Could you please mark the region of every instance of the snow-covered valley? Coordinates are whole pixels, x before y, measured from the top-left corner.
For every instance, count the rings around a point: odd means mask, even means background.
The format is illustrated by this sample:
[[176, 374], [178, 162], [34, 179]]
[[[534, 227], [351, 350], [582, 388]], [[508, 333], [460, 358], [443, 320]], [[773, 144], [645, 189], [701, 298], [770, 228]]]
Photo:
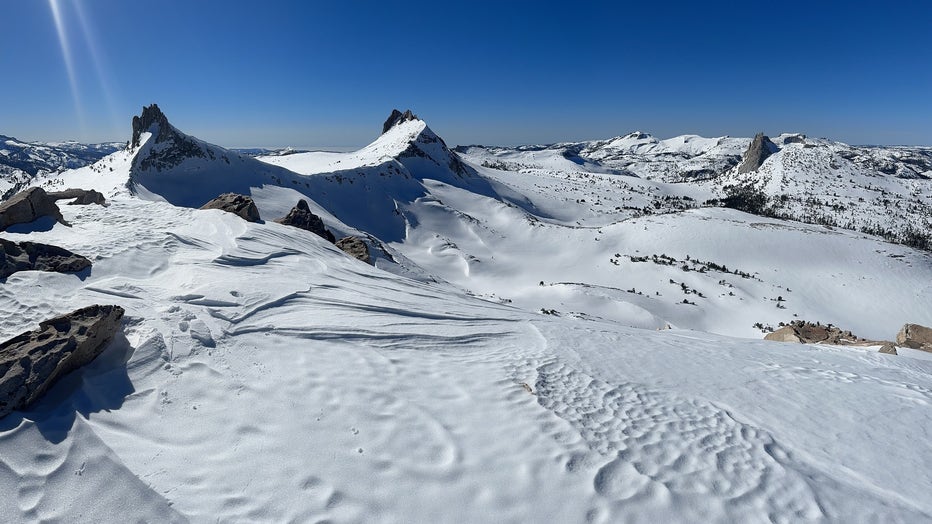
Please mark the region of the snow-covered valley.
[[[21, 271], [0, 282], [0, 332], [6, 340], [51, 317], [91, 304], [114, 304], [126, 309], [121, 332], [98, 359], [58, 383], [40, 402], [0, 419], [0, 511], [9, 521], [286, 522], [918, 522], [932, 520], [932, 461], [927, 442], [932, 426], [932, 353], [898, 347], [898, 355], [880, 354], [877, 346], [851, 347], [761, 341], [767, 330], [798, 319], [835, 324], [872, 340], [891, 340], [905, 322], [932, 326], [932, 255], [862, 230], [873, 224], [890, 231], [929, 231], [932, 185], [926, 149], [870, 149], [785, 135], [773, 139], [779, 148], [750, 173], [736, 172], [751, 139], [684, 137], [660, 141], [641, 133], [593, 143], [518, 148], [450, 147], [414, 114], [393, 114], [374, 143], [353, 153], [311, 152], [250, 158], [183, 134], [149, 108], [135, 126], [130, 146], [84, 168], [40, 176], [36, 183], [50, 191], [76, 187], [103, 192], [109, 205], [60, 206], [66, 225], [46, 220], [7, 229], [4, 240], [48, 243], [86, 256], [94, 266], [81, 274]], [[336, 237], [359, 236], [369, 248], [372, 265], [356, 260], [316, 234], [277, 223], [302, 198]], [[754, 186], [780, 205], [763, 217], [709, 203], [734, 184]], [[263, 221], [252, 223], [224, 211], [193, 209], [229, 190], [252, 196]], [[833, 225], [817, 218], [838, 194]], [[868, 162], [890, 161], [892, 172], [869, 168]]]

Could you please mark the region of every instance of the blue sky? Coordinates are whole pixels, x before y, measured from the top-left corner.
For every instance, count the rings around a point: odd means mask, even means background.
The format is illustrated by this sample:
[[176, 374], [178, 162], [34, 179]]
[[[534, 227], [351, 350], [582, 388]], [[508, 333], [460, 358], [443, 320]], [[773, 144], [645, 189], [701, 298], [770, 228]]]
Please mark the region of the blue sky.
[[[605, 138], [640, 130], [662, 137], [691, 133], [711, 136], [798, 131], [857, 144], [932, 144], [932, 2], [907, 1], [890, 3], [827, 2], [571, 2], [521, 1], [423, 2], [176, 0], [145, 2], [117, 0], [0, 0], [0, 133], [30, 140], [126, 140], [132, 115], [156, 101], [178, 128], [224, 146], [359, 146], [374, 139], [391, 108], [410, 108], [451, 144], [515, 144]], [[57, 31], [53, 6], [57, 4], [61, 31]]]

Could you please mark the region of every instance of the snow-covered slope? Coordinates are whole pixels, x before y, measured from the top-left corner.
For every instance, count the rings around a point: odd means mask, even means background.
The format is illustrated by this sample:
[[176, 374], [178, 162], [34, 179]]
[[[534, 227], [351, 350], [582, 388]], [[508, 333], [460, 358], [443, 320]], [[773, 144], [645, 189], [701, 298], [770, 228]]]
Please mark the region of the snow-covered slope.
[[[2, 236], [63, 246], [94, 261], [90, 275], [17, 272], [0, 285], [0, 337], [10, 337], [49, 317], [98, 302], [126, 308], [124, 332], [96, 362], [66, 379], [37, 405], [0, 420], [0, 510], [9, 521], [308, 522], [916, 522], [932, 520], [932, 458], [921, 448], [932, 428], [932, 359], [920, 351], [893, 356], [868, 348], [785, 344], [758, 340], [765, 328], [798, 318], [836, 324], [861, 336], [888, 340], [904, 322], [932, 325], [932, 256], [869, 234], [752, 215], [730, 209], [696, 207], [736, 181], [733, 140], [628, 136], [591, 148], [653, 158], [673, 152], [689, 162], [715, 157], [727, 171], [704, 182], [678, 183], [664, 177], [641, 177], [579, 148], [465, 149], [461, 158], [413, 114], [393, 114], [374, 143], [359, 151], [262, 157], [262, 165], [183, 134], [153, 112], [135, 123], [131, 146], [89, 166], [39, 180], [46, 188], [81, 187], [103, 191], [110, 206], [61, 206], [67, 226]], [[381, 241], [386, 251], [373, 267], [355, 260], [312, 233], [273, 223], [303, 197], [331, 230]], [[266, 223], [248, 223], [222, 211], [190, 209], [201, 199], [232, 190], [252, 194]], [[800, 143], [786, 134], [755, 176], [763, 173]]]
[[109, 206], [63, 206], [69, 227], [4, 237], [54, 243], [88, 256], [95, 264], [88, 277], [32, 272], [13, 274], [0, 289], [0, 333], [7, 338], [46, 317], [92, 303], [115, 303], [127, 308], [125, 334], [105, 355], [55, 388], [39, 406], [0, 419], [0, 510], [8, 521], [500, 522], [681, 522], [856, 521], [915, 522], [932, 519], [930, 459], [920, 448], [932, 426], [932, 363], [858, 350], [747, 341], [683, 330], [641, 330], [612, 323], [540, 315], [471, 297], [444, 283], [421, 283], [386, 273], [345, 256], [316, 235], [273, 223], [251, 224], [223, 212], [181, 208], [113, 193]]

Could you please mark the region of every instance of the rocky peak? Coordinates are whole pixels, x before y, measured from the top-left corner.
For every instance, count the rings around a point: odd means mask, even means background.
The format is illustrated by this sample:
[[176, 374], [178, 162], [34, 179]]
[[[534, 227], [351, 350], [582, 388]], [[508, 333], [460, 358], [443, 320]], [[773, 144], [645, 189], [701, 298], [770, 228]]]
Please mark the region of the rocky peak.
[[409, 110], [407, 110], [403, 113], [396, 109], [393, 109], [392, 113], [384, 123], [382, 132], [383, 134], [393, 127], [400, 123], [414, 120], [418, 120], [418, 117]]
[[211, 160], [215, 159], [214, 153], [208, 148], [203, 147], [195, 140], [174, 128], [156, 104], [152, 104], [143, 108], [142, 115], [134, 116], [132, 121], [133, 133], [129, 148], [136, 148], [141, 146], [141, 134], [147, 132], [154, 133], [154, 138], [150, 142], [161, 147], [155, 148], [149, 148], [145, 151], [140, 151], [134, 161], [134, 167], [144, 171], [152, 169], [160, 171], [177, 166], [186, 159], [210, 157]]
[[165, 140], [170, 133], [171, 127], [166, 116], [162, 112], [156, 104], [152, 104], [144, 108], [140, 116], [134, 116], [132, 122], [132, 134], [131, 147], [135, 148], [140, 145], [140, 137], [141, 133], [150, 131], [153, 125], [158, 125], [158, 134], [155, 142], [161, 142]]
[[758, 133], [753, 139], [748, 148], [744, 154], [742, 161], [738, 168], [738, 174], [756, 171], [768, 157], [780, 149], [766, 136], [762, 133]]

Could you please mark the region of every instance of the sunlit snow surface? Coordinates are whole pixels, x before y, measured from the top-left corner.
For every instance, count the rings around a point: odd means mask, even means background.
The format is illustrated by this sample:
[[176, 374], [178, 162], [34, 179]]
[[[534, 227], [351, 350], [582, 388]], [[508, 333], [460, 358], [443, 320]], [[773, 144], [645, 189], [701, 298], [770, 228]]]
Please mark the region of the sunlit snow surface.
[[[760, 337], [748, 324], [776, 306], [771, 297], [779, 292], [802, 315], [835, 315], [869, 336], [885, 336], [909, 312], [928, 325], [929, 257], [864, 236], [715, 209], [589, 225], [582, 206], [559, 217], [563, 197], [532, 189], [543, 180], [483, 171], [530, 200], [541, 216], [529, 220], [526, 209], [466, 191], [447, 182], [422, 180], [424, 195], [398, 205], [407, 222], [404, 238], [387, 246], [414, 280], [351, 259], [315, 235], [273, 223], [301, 194], [294, 188], [253, 188], [266, 222], [251, 225], [228, 213], [174, 207], [138, 187], [136, 197], [125, 188], [130, 155], [119, 152], [97, 166], [68, 173], [61, 185], [102, 189], [111, 206], [60, 206], [71, 228], [58, 224], [45, 231], [3, 233], [5, 238], [53, 243], [89, 257], [95, 265], [87, 277], [22, 271], [0, 286], [0, 333], [6, 339], [51, 316], [93, 303], [119, 304], [127, 310], [124, 333], [102, 357], [58, 386], [38, 405], [0, 420], [0, 515], [8, 521], [292, 522], [918, 522], [932, 519], [932, 458], [927, 443], [932, 427], [932, 361], [851, 348], [782, 344], [689, 330], [683, 327]], [[757, 274], [757, 280], [622, 260], [616, 265], [607, 261], [616, 254], [665, 253], [682, 261], [687, 254]], [[725, 278], [738, 297], [709, 296], [701, 306], [677, 305], [671, 278], [706, 291]], [[328, 227], [353, 229], [334, 214], [325, 214]], [[545, 306], [566, 310], [551, 316], [536, 311]], [[650, 298], [651, 285], [671, 287]], [[658, 331], [654, 322], [679, 326]]]

